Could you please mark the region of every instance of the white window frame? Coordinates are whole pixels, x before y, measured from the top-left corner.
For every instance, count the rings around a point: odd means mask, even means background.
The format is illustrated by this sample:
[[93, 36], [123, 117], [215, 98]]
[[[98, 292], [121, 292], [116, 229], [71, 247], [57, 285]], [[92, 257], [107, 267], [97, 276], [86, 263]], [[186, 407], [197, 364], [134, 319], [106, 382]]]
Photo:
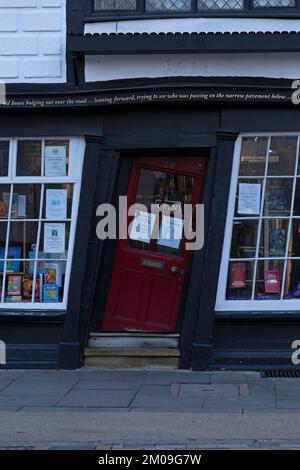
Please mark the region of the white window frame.
[[[226, 295], [232, 236], [233, 225], [234, 221], [236, 197], [238, 188], [238, 182], [242, 141], [243, 138], [252, 137], [264, 137], [268, 138], [280, 136], [294, 136], [298, 137], [297, 148], [297, 158], [295, 172], [293, 176], [293, 190], [291, 203], [293, 208], [295, 195], [296, 183], [296, 175], [300, 178], [297, 174], [298, 167], [300, 166], [300, 131], [298, 132], [286, 132], [244, 133], [239, 135], [235, 145], [229, 197], [225, 232], [217, 291], [215, 310], [224, 312], [239, 311], [239, 312], [246, 311], [256, 312], [267, 311], [273, 311], [282, 312], [300, 310], [300, 299], [262, 300], [226, 300]], [[289, 217], [289, 225], [287, 243], [288, 244], [291, 228], [291, 214]], [[267, 160], [269, 158], [269, 149], [270, 141], [268, 140]], [[259, 229], [261, 225], [262, 208], [259, 218]], [[266, 179], [264, 177], [264, 185], [262, 198], [264, 197], [265, 183]], [[283, 281], [285, 280], [286, 262], [285, 263]], [[257, 258], [257, 252], [256, 256], [250, 260], [256, 262]], [[288, 247], [287, 247], [285, 256], [282, 260], [286, 260]], [[294, 260], [299, 260], [299, 257], [293, 257]], [[242, 260], [248, 262], [248, 258]], [[256, 279], [256, 271], [253, 278]], [[269, 163], [266, 161], [266, 168]], [[261, 206], [263, 209], [263, 201]], [[250, 219], [246, 216], [245, 219]], [[258, 234], [260, 233], [258, 228]]]
[[[0, 141], [10, 142], [9, 157], [8, 176], [0, 177], [0, 184], [31, 184], [38, 183], [42, 185], [41, 192], [39, 219], [35, 219], [38, 223], [38, 238], [40, 237], [41, 223], [48, 221], [42, 217], [42, 201], [44, 201], [43, 184], [73, 184], [73, 197], [71, 217], [60, 221], [63, 223], [70, 223], [70, 230], [67, 260], [59, 260], [66, 263], [63, 301], [54, 303], [32, 302], [4, 302], [5, 289], [2, 289], [2, 303], [0, 303], [0, 311], [15, 310], [63, 310], [67, 309], [68, 297], [73, 258], [76, 229], [77, 224], [81, 185], [82, 173], [85, 149], [85, 139], [76, 137], [64, 136], [50, 136], [38, 137], [30, 136], [32, 137], [1, 138]], [[41, 165], [42, 169], [41, 173], [43, 176], [45, 141], [69, 141], [69, 158], [68, 175], [63, 177], [27, 176], [25, 177], [16, 175], [17, 163], [17, 145], [18, 141], [42, 141]], [[7, 221], [8, 225], [6, 243], [6, 250], [9, 237], [11, 217], [12, 193], [10, 199], [10, 204]], [[35, 285], [37, 263], [38, 259], [38, 249], [34, 261], [34, 283]], [[6, 283], [6, 265], [4, 262], [3, 279]], [[27, 222], [33, 219], [17, 219], [18, 222], [27, 221]]]

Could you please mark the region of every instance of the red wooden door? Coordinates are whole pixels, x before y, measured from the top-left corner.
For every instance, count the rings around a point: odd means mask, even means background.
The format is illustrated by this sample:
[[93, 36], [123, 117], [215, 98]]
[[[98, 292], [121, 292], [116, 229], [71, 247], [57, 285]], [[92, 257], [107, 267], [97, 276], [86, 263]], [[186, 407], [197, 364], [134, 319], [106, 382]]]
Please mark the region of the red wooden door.
[[[175, 332], [189, 254], [185, 249], [185, 244], [183, 239], [168, 241], [160, 231], [158, 239], [149, 241], [140, 241], [136, 235], [140, 225], [134, 225], [127, 241], [119, 239], [102, 326], [102, 331], [109, 331], [122, 332], [126, 331], [155, 332]], [[205, 158], [197, 157], [173, 157], [157, 158], [137, 158], [132, 171], [128, 193], [128, 205], [136, 203], [145, 205], [150, 213], [151, 204], [165, 204], [165, 208], [174, 207], [185, 203], [194, 204], [200, 203], [200, 198], [205, 168]], [[159, 217], [159, 226], [163, 226], [162, 213]], [[134, 217], [130, 217], [127, 222], [134, 224]], [[181, 219], [177, 219], [180, 229]], [[179, 238], [178, 234], [172, 238]]]

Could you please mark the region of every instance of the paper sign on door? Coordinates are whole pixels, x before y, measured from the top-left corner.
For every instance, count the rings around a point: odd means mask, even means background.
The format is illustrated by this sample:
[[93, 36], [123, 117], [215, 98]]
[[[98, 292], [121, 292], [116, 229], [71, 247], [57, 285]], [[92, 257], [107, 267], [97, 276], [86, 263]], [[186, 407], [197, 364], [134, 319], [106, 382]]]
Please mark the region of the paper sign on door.
[[162, 218], [162, 222], [160, 230], [160, 234], [158, 242], [158, 245], [164, 246], [176, 249], [179, 249], [181, 243], [184, 223], [182, 219], [177, 218], [163, 215]]
[[156, 215], [151, 213], [136, 210], [130, 234], [130, 239], [150, 244], [151, 236], [155, 225]]

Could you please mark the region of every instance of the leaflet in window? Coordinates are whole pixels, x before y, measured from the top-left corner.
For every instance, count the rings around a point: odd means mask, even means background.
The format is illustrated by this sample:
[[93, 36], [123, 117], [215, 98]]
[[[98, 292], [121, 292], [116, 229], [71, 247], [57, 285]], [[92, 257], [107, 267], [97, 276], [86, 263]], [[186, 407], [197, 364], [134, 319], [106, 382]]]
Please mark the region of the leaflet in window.
[[239, 186], [238, 209], [238, 214], [243, 215], [260, 215], [261, 197], [261, 184], [240, 183]]
[[269, 248], [270, 254], [278, 256], [284, 256], [285, 254], [286, 242], [286, 230], [281, 228], [272, 228], [270, 229], [269, 238]]

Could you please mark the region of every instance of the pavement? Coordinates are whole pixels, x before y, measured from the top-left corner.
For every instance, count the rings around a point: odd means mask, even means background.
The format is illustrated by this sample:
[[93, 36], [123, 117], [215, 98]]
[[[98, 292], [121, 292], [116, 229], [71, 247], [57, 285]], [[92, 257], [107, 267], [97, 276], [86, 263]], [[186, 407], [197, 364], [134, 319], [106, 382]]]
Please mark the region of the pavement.
[[15, 370], [0, 370], [0, 449], [80, 449], [84, 450], [133, 449], [151, 449], [155, 450], [182, 449], [244, 449], [255, 448], [300, 449], [300, 378], [262, 378], [259, 372], [199, 372], [164, 370], [104, 370], [83, 368], [75, 371]]

